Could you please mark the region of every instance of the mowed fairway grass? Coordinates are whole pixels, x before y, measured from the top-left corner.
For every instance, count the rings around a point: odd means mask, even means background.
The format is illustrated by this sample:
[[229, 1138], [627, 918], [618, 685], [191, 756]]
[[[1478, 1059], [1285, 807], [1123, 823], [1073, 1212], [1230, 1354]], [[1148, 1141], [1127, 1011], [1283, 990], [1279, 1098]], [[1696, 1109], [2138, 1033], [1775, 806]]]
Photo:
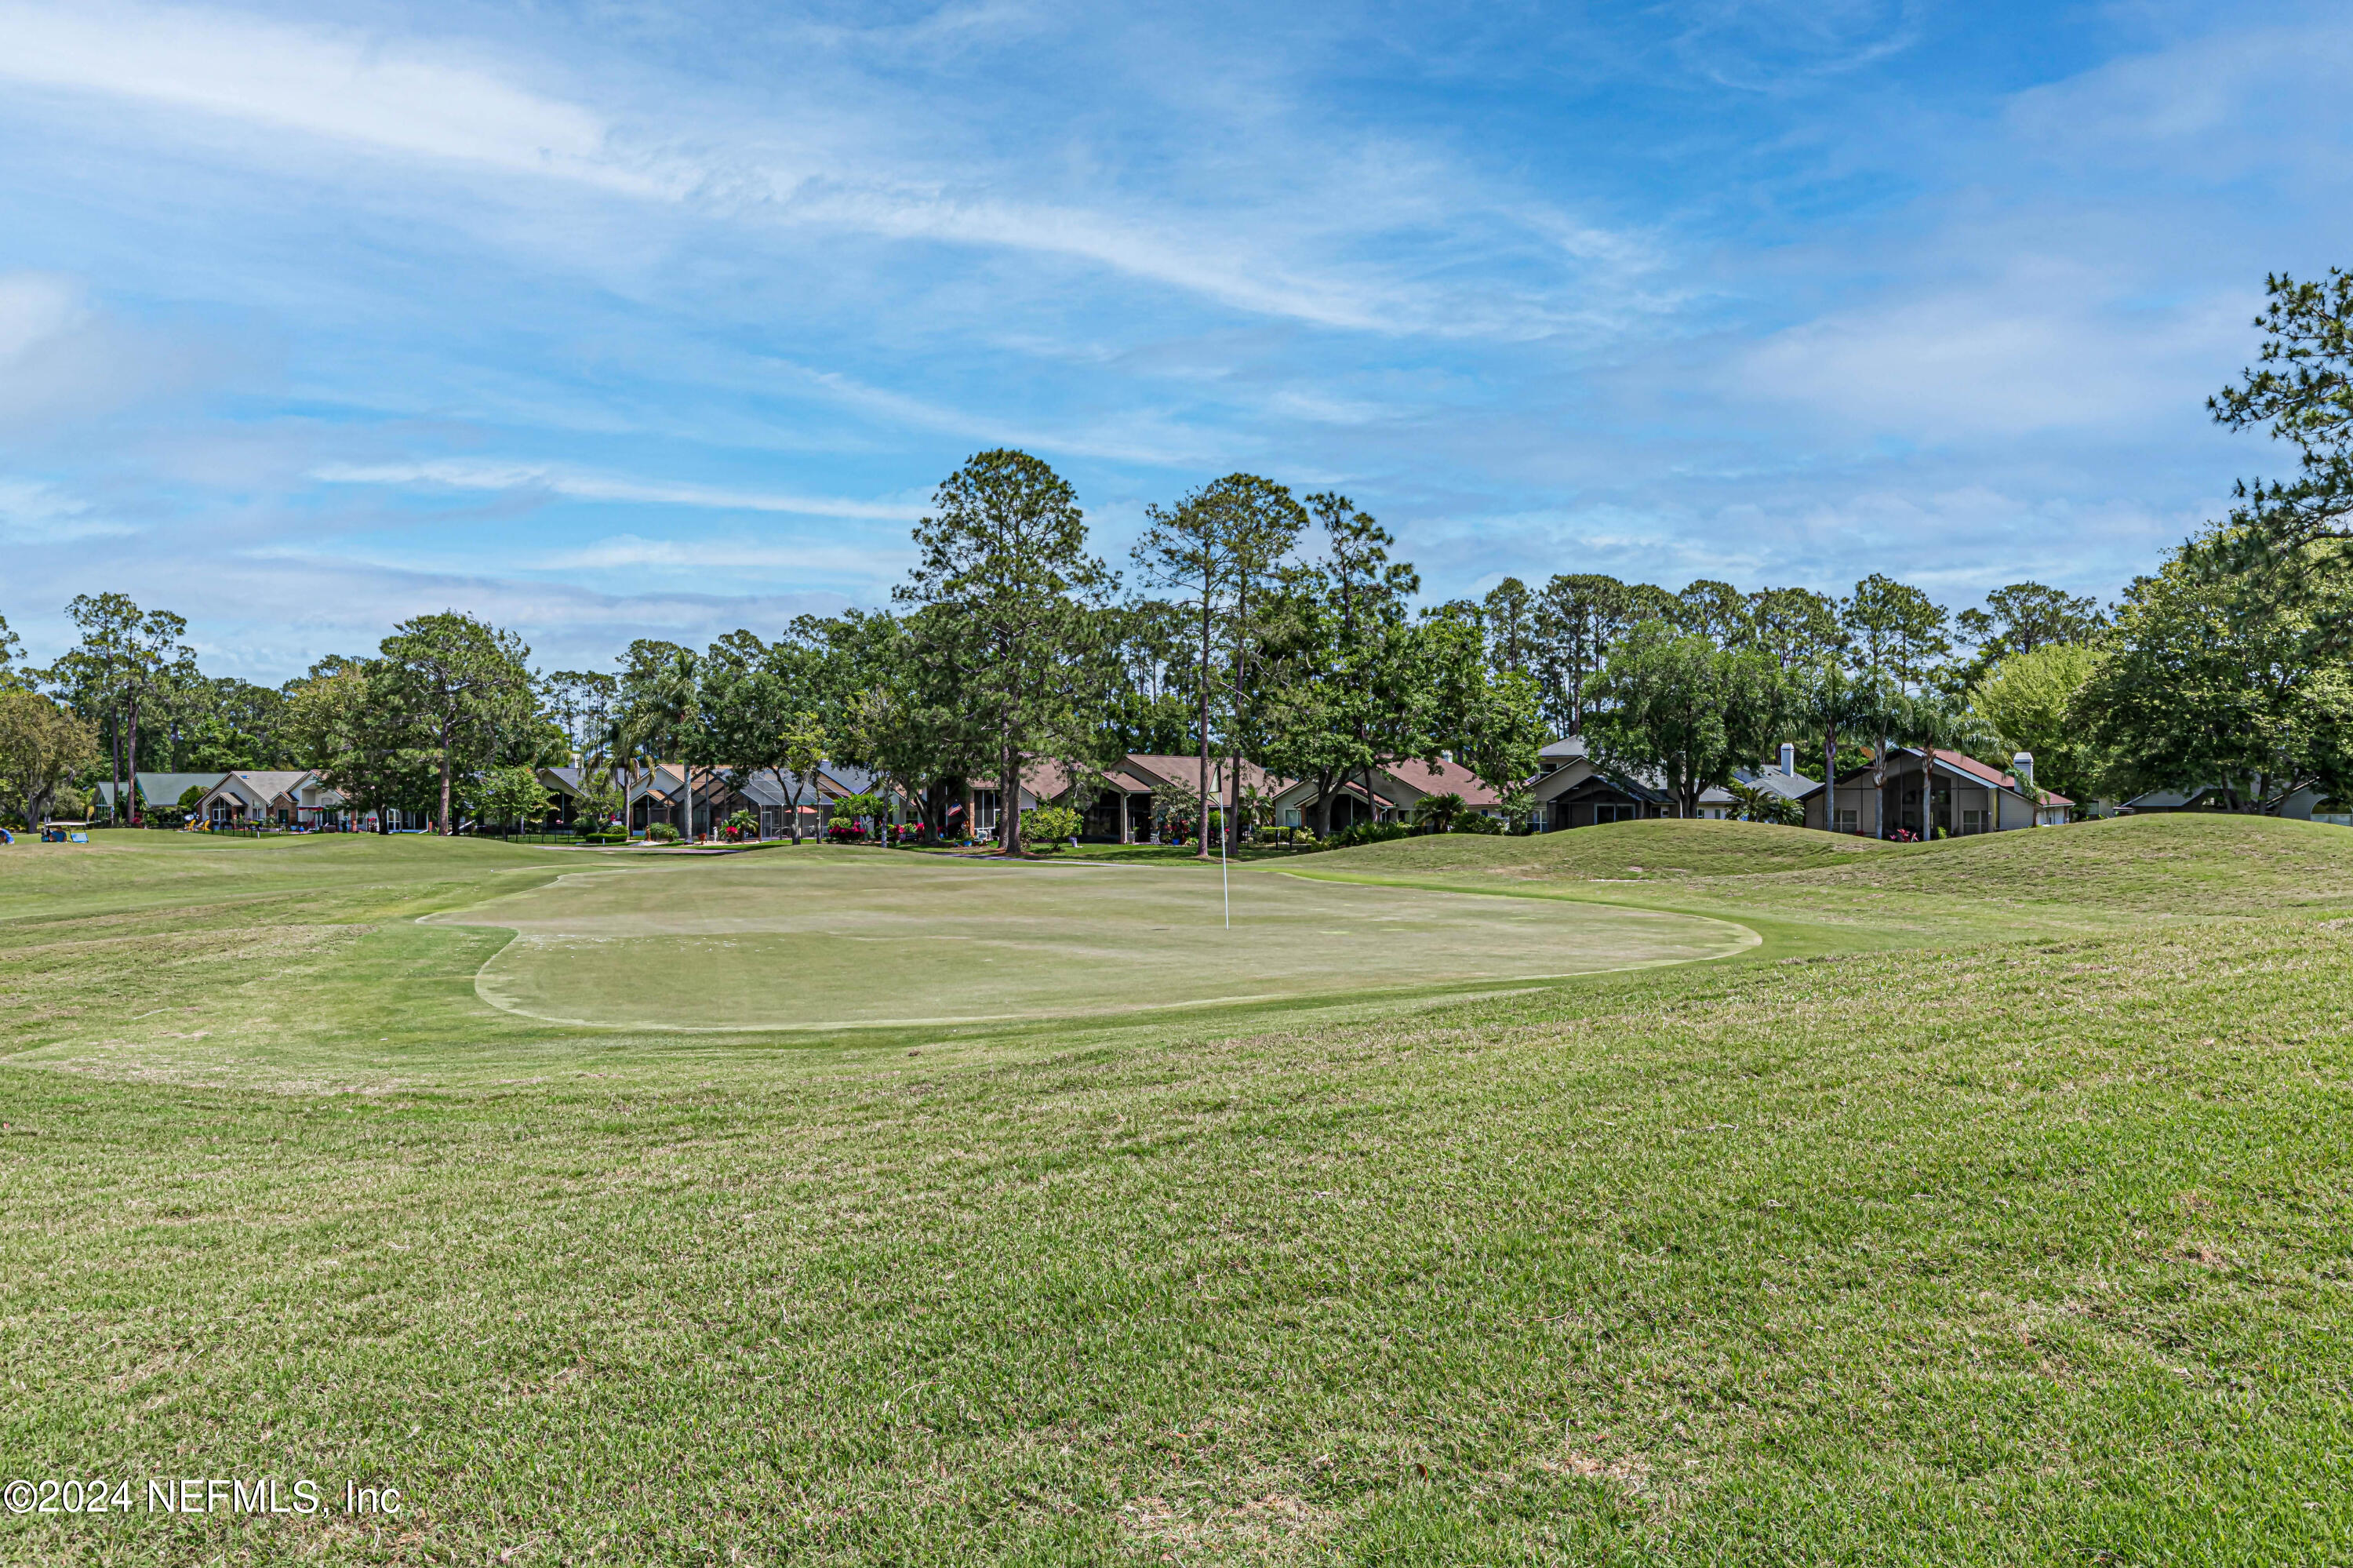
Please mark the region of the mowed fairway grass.
[[787, 857], [774, 853], [581, 872], [434, 919], [515, 930], [518, 938], [478, 972], [477, 991], [495, 1006], [549, 1022], [656, 1029], [831, 1031], [843, 1027], [1038, 1020], [1537, 979], [1726, 956], [1759, 941], [1746, 927], [1693, 915], [1556, 903], [1542, 906], [1459, 891], [1388, 888], [1245, 874], [1237, 906], [1227, 880], [1176, 866], [1011, 863], [814, 849]]
[[[876, 852], [778, 850], [711, 861], [405, 840], [220, 842], [160, 833], [0, 851], [0, 1477], [309, 1477], [337, 1507], [319, 1516], [0, 1516], [0, 1561], [36, 1563], [2329, 1563], [2353, 1560], [2353, 832], [2291, 822], [2146, 819], [1904, 848], [1731, 823], [1629, 823], [1533, 840], [1429, 839], [1237, 868], [1232, 951], [1214, 867], [1005, 865]], [[397, 1519], [344, 1517], [344, 1482], [401, 1489]]]

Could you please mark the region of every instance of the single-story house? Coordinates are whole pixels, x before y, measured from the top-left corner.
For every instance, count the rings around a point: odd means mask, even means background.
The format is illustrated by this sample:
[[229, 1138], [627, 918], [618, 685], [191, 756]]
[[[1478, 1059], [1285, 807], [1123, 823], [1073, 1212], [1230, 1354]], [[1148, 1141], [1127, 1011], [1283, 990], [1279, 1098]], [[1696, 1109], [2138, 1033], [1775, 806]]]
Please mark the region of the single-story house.
[[[1129, 766], [1137, 759], [1124, 757], [1120, 763], [1082, 779], [1063, 765], [1049, 760], [1033, 763], [1025, 774], [1021, 805], [1025, 811], [1039, 806], [1077, 806], [1082, 814], [1081, 839], [1092, 842], [1145, 842], [1154, 830], [1153, 802], [1155, 791], [1166, 791], [1165, 779], [1145, 769]], [[1001, 796], [994, 779], [972, 781], [976, 832], [985, 834], [996, 832], [999, 820]]]
[[[1060, 763], [1045, 759], [1032, 764], [1025, 776], [1022, 810], [1040, 804], [1071, 806], [1083, 795], [1082, 839], [1094, 842], [1144, 842], [1172, 827], [1169, 819], [1178, 799], [1190, 802], [1200, 788], [1201, 768], [1199, 755], [1128, 754], [1106, 769], [1083, 780]], [[1237, 777], [1245, 797], [1266, 800], [1288, 783], [1252, 763], [1242, 761], [1238, 776], [1229, 774], [1231, 759], [1213, 755], [1208, 763], [1213, 808], [1228, 800], [1229, 778]], [[996, 830], [998, 796], [994, 780], [975, 780], [975, 814], [984, 835]]]
[[723, 775], [712, 768], [660, 763], [638, 770], [626, 782], [624, 817], [630, 831], [640, 833], [656, 822], [667, 823], [690, 839], [702, 837], [745, 805], [728, 786]]
[[1818, 785], [1806, 796], [1807, 827], [1883, 839], [1901, 830], [1926, 838], [1935, 828], [1957, 835], [2065, 824], [2071, 819], [2073, 800], [2031, 786], [2031, 759], [2021, 754], [2026, 781], [1959, 752], [1939, 749], [1925, 754], [1913, 748], [1891, 747], [1883, 771], [1867, 765], [1842, 772], [1830, 789]]
[[[1647, 770], [1607, 768], [1594, 761], [1582, 736], [1573, 736], [1547, 746], [1538, 754], [1542, 768], [1528, 785], [1535, 831], [1546, 832], [1624, 821], [1677, 817], [1681, 814], [1679, 801], [1662, 778]], [[1736, 810], [1736, 800], [1727, 790], [1710, 786], [1699, 798], [1699, 816], [1722, 820]]]
[[788, 771], [764, 768], [733, 786], [723, 769], [664, 763], [640, 771], [628, 783], [626, 818], [632, 832], [643, 832], [650, 822], [666, 822], [685, 832], [686, 790], [691, 784], [692, 838], [712, 834], [738, 810], [752, 810], [758, 818], [763, 840], [790, 837], [797, 816], [803, 837], [822, 834], [835, 800], [871, 792], [877, 778], [867, 769], [825, 761], [812, 779], [798, 780]]
[[[223, 778], [220, 772], [153, 772], [142, 770], [125, 785], [124, 795], [134, 797], [141, 804], [142, 812], [161, 808], [176, 808], [187, 789], [209, 790]], [[111, 779], [100, 781], [96, 790], [111, 816], [120, 821], [127, 819], [131, 812], [114, 810], [116, 784]]]
[[[2137, 814], [2228, 810], [2228, 797], [2221, 786], [2201, 786], [2189, 789], [2151, 790], [2117, 804], [2118, 814]], [[2262, 804], [2261, 813], [2287, 819], [2314, 821], [2353, 826], [2353, 802], [2331, 797], [2320, 788], [2307, 785]]]
[[1799, 804], [1819, 787], [1820, 782], [1797, 772], [1794, 744], [1785, 743], [1780, 747], [1778, 764], [1757, 769], [1737, 768], [1734, 770], [1734, 779], [1752, 789]]
[[[534, 769], [534, 777], [542, 788], [550, 793], [552, 804], [549, 815], [558, 826], [572, 826], [578, 813], [586, 770], [577, 766], [539, 767]], [[620, 769], [611, 769], [610, 773], [617, 795], [621, 785]]]
[[[1459, 796], [1470, 811], [1495, 818], [1503, 815], [1500, 793], [1458, 762], [1442, 755], [1434, 765], [1407, 758], [1370, 771], [1370, 791], [1362, 773], [1335, 782], [1330, 805], [1329, 830], [1335, 833], [1358, 823], [1411, 819], [1429, 797], [1449, 793]], [[1321, 798], [1316, 779], [1303, 779], [1276, 790], [1272, 802], [1278, 823], [1287, 826], [1316, 826]]]
[[325, 785], [314, 770], [237, 770], [221, 777], [197, 802], [191, 815], [217, 826], [273, 824], [280, 827], [315, 829], [344, 823], [349, 815], [343, 796]]
[[[760, 815], [762, 838], [789, 837], [797, 818], [802, 837], [821, 835], [830, 819], [834, 803], [845, 798], [875, 792], [880, 779], [869, 769], [826, 760], [809, 778], [798, 779], [787, 771], [765, 768], [742, 784], [741, 794], [745, 805]], [[913, 820], [916, 810], [902, 796], [901, 820]]]

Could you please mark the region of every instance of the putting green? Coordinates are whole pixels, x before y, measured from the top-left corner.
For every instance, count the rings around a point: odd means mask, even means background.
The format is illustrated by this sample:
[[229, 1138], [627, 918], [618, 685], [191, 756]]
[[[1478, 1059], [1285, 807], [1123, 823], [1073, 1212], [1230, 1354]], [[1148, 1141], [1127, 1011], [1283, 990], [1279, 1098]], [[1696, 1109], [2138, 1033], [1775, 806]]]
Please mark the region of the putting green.
[[997, 1022], [1525, 980], [1718, 958], [1757, 943], [1755, 933], [1732, 923], [1682, 915], [1552, 901], [1315, 882], [1254, 871], [1232, 876], [1232, 928], [1225, 928], [1219, 877], [1196, 870], [1080, 863], [1012, 864], [905, 854], [807, 851], [593, 870], [432, 920], [512, 928], [518, 936], [478, 973], [477, 992], [501, 1009], [552, 1022], [640, 1029], [763, 1031]]

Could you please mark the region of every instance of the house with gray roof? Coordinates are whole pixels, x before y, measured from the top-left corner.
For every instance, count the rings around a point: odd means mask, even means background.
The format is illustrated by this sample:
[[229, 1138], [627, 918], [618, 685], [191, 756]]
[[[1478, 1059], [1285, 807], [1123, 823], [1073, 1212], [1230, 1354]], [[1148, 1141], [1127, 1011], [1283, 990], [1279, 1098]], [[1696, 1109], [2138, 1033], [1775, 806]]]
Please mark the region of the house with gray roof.
[[[224, 777], [221, 772], [165, 772], [142, 770], [124, 785], [123, 793], [140, 802], [142, 812], [161, 808], [177, 808], [187, 789], [208, 790]], [[109, 778], [97, 784], [98, 794], [114, 821], [125, 821], [132, 813], [128, 810], [115, 810], [116, 782]]]
[[345, 798], [324, 783], [315, 770], [235, 770], [219, 777], [191, 810], [193, 818], [217, 826], [270, 826], [309, 830], [348, 825]]

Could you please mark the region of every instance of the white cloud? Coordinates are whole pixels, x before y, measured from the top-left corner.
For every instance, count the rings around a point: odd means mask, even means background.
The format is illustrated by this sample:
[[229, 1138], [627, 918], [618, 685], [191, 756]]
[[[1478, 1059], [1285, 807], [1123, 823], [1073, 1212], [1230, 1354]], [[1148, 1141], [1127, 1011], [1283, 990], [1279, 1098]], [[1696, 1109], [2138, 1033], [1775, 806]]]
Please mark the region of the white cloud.
[[81, 280], [49, 271], [0, 271], [0, 442], [19, 441], [38, 428], [168, 397], [222, 380], [254, 355], [206, 333], [125, 321], [97, 307]]
[[662, 179], [616, 158], [607, 125], [590, 111], [515, 87], [487, 69], [448, 55], [388, 46], [352, 33], [288, 27], [226, 13], [109, 4], [60, 5], [0, 5], [0, 76], [37, 86], [106, 93], [363, 143], [393, 152], [486, 164], [515, 172], [585, 181], [635, 195], [662, 194]]
[[[275, 683], [298, 673], [324, 654], [371, 652], [397, 621], [411, 616], [455, 608], [522, 632], [542, 667], [605, 668], [630, 638], [643, 636], [703, 643], [742, 626], [772, 636], [798, 613], [835, 613], [853, 601], [835, 591], [708, 592], [670, 579], [645, 590], [603, 591], [557, 580], [520, 578], [497, 572], [436, 571], [417, 565], [279, 554], [261, 570], [255, 553], [214, 553], [172, 557], [146, 555], [97, 564], [66, 552], [36, 552], [9, 565], [9, 594], [28, 608], [63, 604], [76, 593], [115, 590], [186, 616], [205, 670]], [[75, 634], [60, 614], [10, 615], [37, 662], [63, 651]]]
[[71, 280], [50, 273], [23, 271], [0, 274], [0, 369], [83, 324], [91, 314], [82, 289]]
[[2243, 352], [2252, 302], [2242, 292], [2210, 294], [2178, 304], [2147, 307], [2122, 297], [2126, 280], [2098, 276], [2087, 262], [2025, 264], [1986, 282], [1827, 315], [1770, 336], [1733, 362], [1734, 384], [1751, 397], [1800, 401], [1862, 428], [1936, 444], [1969, 438], [2130, 426], [2196, 407], [2223, 365]]
[[619, 534], [574, 551], [558, 553], [535, 565], [550, 569], [656, 567], [698, 570], [769, 568], [878, 580], [893, 575], [913, 556], [910, 550], [887, 551], [828, 542], [772, 543], [737, 539], [662, 539]]
[[371, 465], [330, 464], [312, 469], [311, 477], [325, 482], [392, 486], [423, 485], [483, 492], [534, 491], [577, 500], [890, 521], [911, 521], [922, 516], [922, 508], [901, 503], [850, 500], [632, 480], [543, 464], [469, 460], [438, 460], [417, 462]]
[[1662, 8], [1684, 20], [1675, 48], [1691, 69], [1721, 85], [1755, 91], [1773, 90], [1811, 79], [1852, 72], [1910, 48], [1919, 38], [1918, 0], [1694, 0], [1688, 4]]
[[132, 527], [95, 515], [90, 503], [46, 483], [0, 477], [0, 540], [20, 545], [51, 545], [99, 537], [120, 536], [137, 532]]
[[[1567, 217], [1521, 194], [1492, 195], [1459, 164], [1383, 144], [1325, 155], [1304, 136], [1282, 158], [1250, 148], [1248, 179], [1222, 189], [1212, 213], [1121, 196], [1074, 201], [1019, 190], [1041, 176], [1033, 158], [998, 159], [976, 149], [892, 154], [881, 143], [924, 143], [923, 127], [879, 115], [862, 141], [855, 126], [730, 123], [719, 112], [622, 116], [517, 83], [513, 67], [457, 46], [388, 41], [346, 29], [291, 26], [235, 13], [125, 4], [61, 5], [0, 0], [0, 79], [56, 91], [100, 94], [407, 157], [574, 185], [740, 219], [814, 226], [901, 240], [1022, 251], [1106, 269], [1249, 312], [1351, 331], [1522, 338], [1595, 325], [1629, 308], [1648, 314], [1657, 304], [1631, 296], [1620, 307], [1597, 306], [1597, 275], [1620, 293], [1627, 273], [1656, 265], [1652, 246]], [[1504, 251], [1546, 259], [1551, 283], [1506, 291], [1445, 278], [1448, 260]], [[1368, 239], [1398, 239], [1419, 259], [1393, 264], [1363, 260]], [[263, 161], [286, 155], [275, 136], [246, 149]]]

